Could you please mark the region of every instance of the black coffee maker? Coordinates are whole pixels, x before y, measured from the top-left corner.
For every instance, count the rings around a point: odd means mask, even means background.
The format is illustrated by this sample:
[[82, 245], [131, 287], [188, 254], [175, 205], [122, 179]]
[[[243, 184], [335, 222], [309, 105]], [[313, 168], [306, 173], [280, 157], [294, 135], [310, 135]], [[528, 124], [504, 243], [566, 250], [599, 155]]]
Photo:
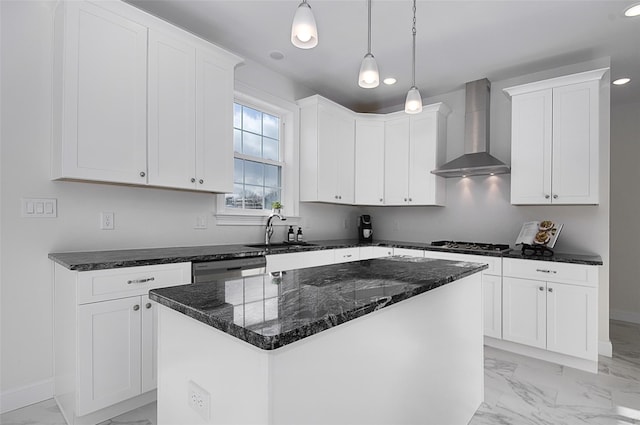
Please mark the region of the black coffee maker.
[[362, 215], [359, 217], [358, 232], [359, 242], [372, 242], [373, 238], [372, 237], [373, 232], [372, 229], [371, 219], [370, 215]]

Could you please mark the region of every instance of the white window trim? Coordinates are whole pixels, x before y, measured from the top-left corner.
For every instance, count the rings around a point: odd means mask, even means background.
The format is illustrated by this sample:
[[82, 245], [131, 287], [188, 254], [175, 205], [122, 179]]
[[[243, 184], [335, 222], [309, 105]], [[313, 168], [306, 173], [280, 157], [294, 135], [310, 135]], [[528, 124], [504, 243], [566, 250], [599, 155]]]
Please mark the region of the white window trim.
[[[286, 222], [275, 221], [274, 225], [296, 225], [299, 221], [299, 108], [295, 103], [282, 99], [244, 84], [236, 82], [235, 101], [242, 104], [270, 113], [275, 113], [281, 117], [282, 121], [281, 147], [283, 167], [282, 172], [282, 197], [281, 201], [284, 206], [282, 213], [287, 218]], [[216, 225], [248, 225], [261, 226], [265, 224], [270, 210], [251, 210], [226, 208], [224, 194], [216, 195]]]

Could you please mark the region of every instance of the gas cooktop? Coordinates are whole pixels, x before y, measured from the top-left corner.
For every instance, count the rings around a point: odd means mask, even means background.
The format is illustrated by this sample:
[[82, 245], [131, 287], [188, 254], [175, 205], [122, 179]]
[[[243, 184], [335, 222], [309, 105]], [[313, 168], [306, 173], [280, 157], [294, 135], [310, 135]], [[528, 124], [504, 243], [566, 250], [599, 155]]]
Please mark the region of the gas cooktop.
[[506, 244], [497, 244], [474, 242], [445, 241], [444, 241], [434, 241], [430, 245], [451, 249], [456, 249], [473, 251], [496, 252], [505, 252], [509, 250], [510, 246]]

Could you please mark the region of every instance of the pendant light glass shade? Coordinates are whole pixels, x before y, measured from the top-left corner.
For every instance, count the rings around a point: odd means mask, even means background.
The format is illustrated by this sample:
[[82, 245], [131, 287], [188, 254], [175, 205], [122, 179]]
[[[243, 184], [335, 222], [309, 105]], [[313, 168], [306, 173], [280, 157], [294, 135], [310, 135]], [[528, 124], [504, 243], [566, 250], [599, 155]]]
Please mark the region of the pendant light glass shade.
[[378, 67], [376, 61], [374, 57], [371, 53], [367, 53], [364, 57], [360, 68], [359, 79], [359, 86], [365, 88], [376, 88], [379, 84], [379, 74]]
[[405, 104], [405, 112], [409, 114], [416, 114], [422, 112], [423, 107], [422, 104], [422, 99], [419, 91], [417, 87], [414, 86], [410, 88], [407, 94]]
[[376, 88], [379, 84], [379, 73], [377, 64], [375, 59], [371, 52], [371, 0], [368, 0], [368, 50], [362, 61], [360, 69], [358, 83], [360, 87], [367, 88]]
[[412, 63], [412, 86], [409, 90], [406, 97], [405, 104], [405, 112], [408, 114], [416, 114], [422, 112], [422, 99], [419, 91], [415, 83], [415, 62], [416, 41], [415, 43], [416, 35], [416, 0], [413, 0], [413, 25], [412, 32], [413, 40]]
[[315, 47], [318, 43], [318, 39], [317, 28], [314, 16], [308, 3], [304, 0], [298, 7], [294, 16], [291, 34], [291, 41], [294, 46], [303, 49], [309, 49]]

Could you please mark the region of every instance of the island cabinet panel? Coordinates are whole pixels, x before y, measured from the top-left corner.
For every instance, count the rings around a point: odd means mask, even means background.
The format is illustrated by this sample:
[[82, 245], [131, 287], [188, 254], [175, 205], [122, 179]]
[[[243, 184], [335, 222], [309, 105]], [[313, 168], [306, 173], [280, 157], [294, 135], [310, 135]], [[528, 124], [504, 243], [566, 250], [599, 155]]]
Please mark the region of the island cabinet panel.
[[384, 182], [385, 176], [384, 172], [385, 154], [384, 122], [380, 116], [365, 117], [359, 116], [356, 118], [355, 143], [355, 204], [362, 205], [384, 205]]
[[297, 101], [301, 108], [300, 124], [301, 128], [300, 165], [300, 193], [301, 201], [311, 201], [350, 204], [354, 204], [355, 118], [354, 113], [318, 95]]
[[608, 68], [606, 68], [503, 89], [512, 98], [511, 183], [511, 204], [599, 204], [599, 159], [600, 129], [602, 117], [600, 102], [600, 86]]
[[55, 13], [53, 90], [52, 179], [63, 178], [137, 184], [145, 184], [147, 167], [146, 141], [147, 61], [147, 28], [119, 13], [89, 2], [60, 2]]
[[146, 185], [213, 192], [231, 192], [233, 187], [233, 74], [235, 66], [241, 59], [197, 37], [123, 2], [64, 1], [58, 3], [55, 15], [53, 101], [52, 178]]
[[191, 279], [191, 263], [177, 263], [79, 272], [72, 271], [56, 264], [54, 270], [54, 316], [55, 398], [68, 423], [87, 425], [96, 424], [150, 402], [154, 400], [157, 383], [157, 304], [148, 297], [148, 290], [155, 288], [188, 284]]

